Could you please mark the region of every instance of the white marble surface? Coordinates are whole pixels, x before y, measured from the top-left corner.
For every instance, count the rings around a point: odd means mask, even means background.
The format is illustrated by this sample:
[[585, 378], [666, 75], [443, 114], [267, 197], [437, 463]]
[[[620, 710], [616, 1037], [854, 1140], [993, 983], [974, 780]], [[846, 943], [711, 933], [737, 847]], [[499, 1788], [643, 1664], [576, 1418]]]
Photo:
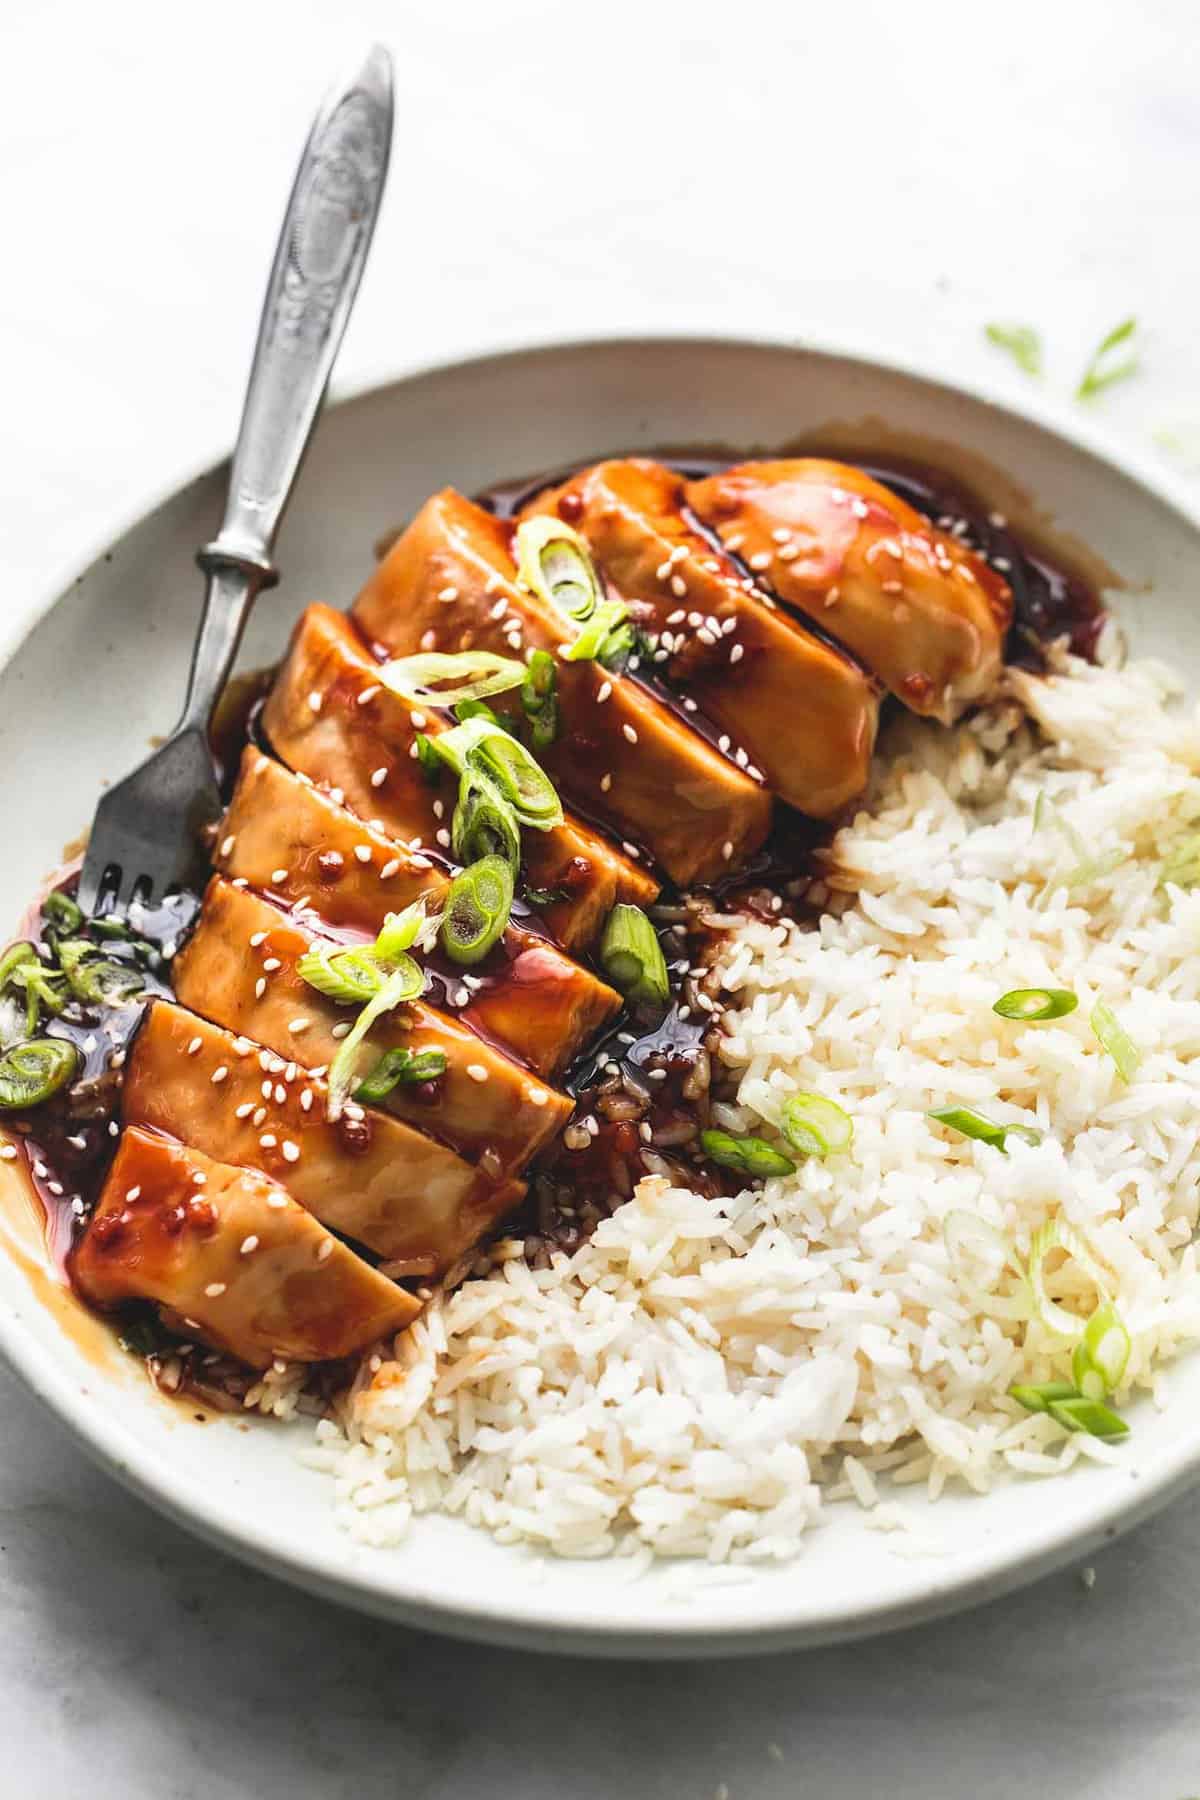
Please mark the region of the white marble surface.
[[[1166, 427], [1200, 440], [1200, 339], [1193, 324], [1200, 263], [1193, 185], [1200, 126], [1192, 10], [1176, 0], [1133, 12], [1111, 0], [1012, 0], [1001, 10], [924, 0], [844, 6], [616, 0], [589, 9], [537, 0], [414, 7], [387, 0], [212, 0], [200, 6], [46, 0], [0, 11], [0, 157], [5, 175], [0, 432], [0, 606], [18, 614], [146, 499], [228, 443], [273, 234], [299, 141], [331, 61], [375, 34], [395, 49], [401, 100], [389, 207], [340, 368], [340, 381], [500, 342], [637, 327], [840, 334], [1022, 388], [980, 338], [986, 318], [1027, 318], [1046, 332], [1050, 389], [1065, 394], [1095, 339], [1127, 311], [1144, 320], [1144, 374], [1105, 401], [1107, 420], [1139, 441]], [[1101, 1558], [1091, 1592], [1072, 1573], [952, 1623], [854, 1649], [707, 1667], [590, 1666], [460, 1646], [358, 1620], [242, 1570], [152, 1515], [97, 1473], [8, 1376], [0, 1373], [0, 1792], [33, 1800], [159, 1800], [611, 1797], [782, 1800], [784, 1796], [1005, 1799], [1025, 1788], [1099, 1800], [1178, 1800], [1200, 1790], [1200, 1497], [1182, 1503]]]

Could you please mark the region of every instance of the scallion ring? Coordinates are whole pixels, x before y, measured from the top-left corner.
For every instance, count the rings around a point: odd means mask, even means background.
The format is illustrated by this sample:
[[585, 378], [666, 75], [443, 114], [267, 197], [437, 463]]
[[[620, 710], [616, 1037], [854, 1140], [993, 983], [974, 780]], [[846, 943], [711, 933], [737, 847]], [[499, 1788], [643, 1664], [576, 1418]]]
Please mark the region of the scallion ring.
[[522, 522], [516, 530], [514, 548], [520, 577], [529, 590], [564, 616], [577, 621], [589, 619], [603, 596], [602, 584], [585, 539], [569, 526], [549, 516], [540, 516]]
[[525, 677], [524, 662], [482, 650], [453, 654], [427, 652], [389, 661], [379, 668], [377, 678], [385, 686], [405, 699], [445, 708], [519, 688]]
[[970, 1138], [987, 1143], [1006, 1154], [1006, 1138], [1013, 1135], [1032, 1146], [1042, 1142], [1042, 1133], [1035, 1128], [1019, 1123], [1001, 1124], [968, 1107], [954, 1105], [929, 1111], [926, 1116]]
[[366, 950], [336, 950], [331, 944], [313, 944], [296, 962], [296, 972], [307, 984], [326, 997], [340, 1003], [362, 1005], [376, 996], [384, 984], [384, 974], [372, 955]]
[[1079, 1233], [1063, 1218], [1055, 1217], [1035, 1231], [1031, 1240], [1027, 1274], [1032, 1296], [1034, 1314], [1048, 1330], [1068, 1341], [1077, 1341], [1086, 1333], [1087, 1319], [1071, 1311], [1048, 1294], [1045, 1264], [1052, 1251], [1059, 1250], [1082, 1271], [1097, 1292], [1101, 1306], [1109, 1302], [1109, 1278], [1093, 1256]]
[[637, 906], [621, 903], [613, 908], [606, 923], [599, 950], [601, 965], [612, 984], [634, 1004], [667, 1006], [670, 996], [669, 978], [664, 955], [653, 925], [645, 913]]
[[719, 1165], [753, 1177], [763, 1178], [794, 1172], [795, 1162], [760, 1137], [735, 1135], [715, 1128], [700, 1132], [701, 1147], [708, 1158]]
[[403, 953], [411, 949], [429, 922], [423, 897], [396, 914], [388, 914], [376, 938], [370, 954], [378, 962], [389, 966]]
[[56, 890], [48, 894], [42, 904], [41, 911], [48, 927], [58, 932], [73, 935], [82, 929], [85, 916], [76, 901], [61, 890]]
[[79, 1000], [90, 1005], [120, 1005], [128, 1002], [145, 991], [145, 978], [133, 965], [98, 956], [96, 946], [86, 939], [70, 939], [58, 945], [58, 959], [71, 991]]
[[501, 855], [514, 870], [519, 866], [521, 851], [519, 825], [512, 809], [492, 779], [478, 768], [469, 766], [462, 772], [457, 800], [451, 823], [451, 847], [454, 858], [462, 864], [469, 865], [490, 855]]
[[0, 1110], [18, 1110], [42, 1104], [67, 1085], [75, 1076], [79, 1063], [79, 1054], [71, 1043], [57, 1038], [40, 1038], [14, 1046], [0, 1057]]
[[1014, 1384], [1008, 1390], [1009, 1396], [1030, 1412], [1048, 1412], [1052, 1404], [1076, 1398], [1078, 1390], [1069, 1382], [1047, 1382], [1039, 1384]]
[[452, 882], [446, 895], [441, 928], [442, 943], [449, 957], [458, 964], [472, 965], [480, 961], [499, 939], [509, 921], [514, 894], [513, 871], [506, 857], [490, 854], [462, 870]]
[[792, 1146], [806, 1156], [821, 1158], [847, 1150], [852, 1142], [854, 1131], [852, 1118], [837, 1103], [819, 1094], [802, 1092], [794, 1094], [784, 1101], [781, 1111], [780, 1125], [784, 1135]]
[[616, 655], [620, 645], [617, 635], [628, 619], [628, 607], [622, 600], [603, 600], [588, 618], [575, 640], [563, 653], [567, 661], [607, 660]]
[[534, 751], [545, 751], [555, 742], [559, 728], [559, 711], [557, 697], [557, 674], [554, 659], [548, 652], [539, 649], [531, 653], [520, 695], [522, 708], [529, 725], [529, 735]]
[[493, 721], [472, 717], [434, 740], [434, 747], [443, 760], [463, 775], [470, 766], [480, 768], [491, 779], [521, 824], [543, 831], [555, 828], [563, 822], [562, 805], [551, 781], [526, 746]]
[[410, 1085], [435, 1080], [445, 1072], [447, 1060], [444, 1052], [439, 1049], [412, 1050], [395, 1046], [384, 1053], [355, 1091], [354, 1098], [361, 1103], [376, 1104], [385, 1099], [397, 1085]]
[[1076, 1388], [1085, 1398], [1103, 1400], [1119, 1386], [1127, 1367], [1131, 1349], [1130, 1335], [1115, 1307], [1109, 1302], [1104, 1302], [1094, 1312], [1074, 1350], [1072, 1368]]
[[1074, 992], [1064, 989], [1029, 988], [1010, 990], [993, 1003], [993, 1011], [1005, 1019], [1022, 1022], [1042, 1022], [1066, 1016], [1078, 1008], [1078, 997]]
[[33, 944], [27, 941], [19, 941], [10, 945], [0, 956], [0, 991], [11, 985], [19, 985], [23, 987], [25, 983], [16, 981], [17, 972], [27, 965], [39, 965], [40, 960]]

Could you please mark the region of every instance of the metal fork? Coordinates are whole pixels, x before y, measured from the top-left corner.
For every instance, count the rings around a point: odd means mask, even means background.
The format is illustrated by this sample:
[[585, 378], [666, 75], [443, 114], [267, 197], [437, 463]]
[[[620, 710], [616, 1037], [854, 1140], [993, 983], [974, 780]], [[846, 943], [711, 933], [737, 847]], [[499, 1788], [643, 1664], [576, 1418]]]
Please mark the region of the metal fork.
[[203, 832], [218, 820], [223, 809], [208, 731], [255, 596], [279, 579], [271, 555], [276, 531], [303, 456], [355, 298], [380, 206], [387, 170], [393, 111], [392, 65], [387, 51], [376, 45], [352, 76], [334, 87], [316, 117], [298, 168], [267, 287], [231, 473], [224, 521], [217, 538], [199, 551], [197, 560], [209, 579], [182, 716], [166, 743], [102, 798], [96, 810], [77, 897], [85, 912], [124, 915], [135, 901], [148, 908], [204, 878]]

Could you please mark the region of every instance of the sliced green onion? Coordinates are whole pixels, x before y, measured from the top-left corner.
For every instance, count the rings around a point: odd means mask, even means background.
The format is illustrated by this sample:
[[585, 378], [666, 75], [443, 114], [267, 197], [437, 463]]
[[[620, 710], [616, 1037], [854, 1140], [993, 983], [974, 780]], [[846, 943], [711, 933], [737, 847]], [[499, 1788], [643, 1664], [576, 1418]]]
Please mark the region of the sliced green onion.
[[41, 911], [47, 925], [60, 932], [71, 934], [79, 932], [84, 925], [84, 914], [75, 900], [61, 891], [57, 890], [47, 895], [42, 904]]
[[1137, 328], [1136, 316], [1129, 316], [1107, 333], [1093, 353], [1085, 368], [1076, 391], [1076, 399], [1088, 400], [1112, 385], [1133, 375], [1139, 367], [1139, 358], [1136, 348], [1122, 360], [1114, 359], [1113, 352], [1133, 338]]
[[312, 945], [297, 961], [296, 971], [307, 984], [328, 998], [346, 1004], [364, 1004], [375, 996], [383, 986], [385, 976], [374, 958], [367, 950], [336, 950], [330, 944]]
[[783, 1102], [780, 1124], [784, 1135], [792, 1146], [806, 1156], [822, 1158], [848, 1149], [853, 1139], [853, 1122], [849, 1114], [836, 1103], [819, 1094], [802, 1092], [793, 1095]]
[[1103, 1403], [1083, 1396], [1049, 1402], [1046, 1409], [1055, 1421], [1070, 1431], [1084, 1433], [1106, 1440], [1124, 1437], [1130, 1432], [1127, 1422]]
[[469, 865], [490, 855], [501, 855], [514, 870], [519, 866], [521, 852], [519, 826], [515, 814], [494, 782], [480, 769], [468, 766], [460, 779], [458, 797], [451, 823], [451, 847], [454, 858], [461, 864]]
[[454, 654], [427, 652], [389, 661], [378, 668], [377, 679], [403, 698], [445, 708], [511, 690], [520, 686], [525, 676], [525, 663], [482, 650]]
[[622, 902], [614, 907], [606, 923], [599, 950], [600, 963], [612, 984], [634, 1004], [667, 1006], [670, 996], [669, 976], [663, 952], [652, 923], [642, 909]]
[[1160, 888], [1172, 885], [1187, 889], [1200, 885], [1200, 833], [1186, 835], [1172, 846], [1162, 862], [1158, 883]]
[[480, 961], [500, 938], [510, 918], [514, 889], [512, 866], [504, 856], [490, 855], [465, 868], [452, 882], [447, 893], [441, 929], [442, 942], [447, 953], [455, 963], [472, 965]]
[[1140, 1051], [1107, 1003], [1098, 1000], [1092, 1011], [1090, 1019], [1091, 1028], [1102, 1047], [1112, 1059], [1121, 1080], [1127, 1084], [1132, 1080], [1142, 1060]]
[[382, 1102], [397, 1085], [421, 1083], [437, 1079], [446, 1071], [447, 1058], [441, 1049], [411, 1050], [396, 1046], [383, 1054], [355, 1091], [354, 1098], [360, 1102], [372, 1104]]
[[[63, 993], [64, 977], [61, 972], [49, 969], [38, 960], [31, 962], [24, 962], [14, 969], [10, 978], [13, 985], [23, 990], [25, 998], [25, 1034], [30, 1037], [37, 1028], [42, 1005], [54, 1017], [63, 1012], [66, 1001]], [[140, 978], [136, 978], [138, 987], [142, 986]], [[121, 965], [103, 965], [109, 968]], [[97, 1004], [105, 1003], [96, 999]]]
[[1007, 1019], [1026, 1022], [1051, 1020], [1066, 1016], [1078, 1007], [1078, 997], [1071, 990], [1030, 988], [1010, 990], [993, 1004], [993, 1012]]
[[9, 946], [0, 957], [0, 991], [11, 985], [23, 985], [16, 981], [17, 972], [25, 966], [41, 964], [33, 943], [26, 941], [19, 941]]
[[523, 521], [516, 530], [514, 549], [521, 579], [533, 593], [567, 617], [579, 621], [589, 618], [603, 598], [602, 585], [588, 546], [583, 537], [569, 526], [547, 515]]
[[427, 734], [418, 731], [414, 738], [417, 754], [417, 761], [423, 775], [430, 785], [437, 785], [441, 780], [445, 767], [434, 746], [434, 740]]
[[1119, 1386], [1127, 1366], [1131, 1349], [1130, 1335], [1114, 1306], [1107, 1301], [1098, 1307], [1089, 1320], [1073, 1354], [1072, 1371], [1077, 1389], [1086, 1399], [1103, 1400]]
[[453, 709], [455, 718], [461, 723], [475, 717], [484, 718], [494, 726], [502, 728], [502, 722], [499, 716], [484, 700], [467, 700], [456, 705]]
[[974, 1109], [961, 1106], [950, 1106], [929, 1111], [926, 1116], [949, 1127], [964, 1136], [988, 1143], [1007, 1155], [1006, 1140], [1010, 1134], [1031, 1145], [1038, 1145], [1042, 1140], [1042, 1133], [1035, 1128], [1019, 1123], [1001, 1124], [988, 1118]]
[[1022, 370], [1027, 374], [1034, 377], [1040, 376], [1042, 369], [1042, 352], [1040, 335], [1035, 328], [1026, 324], [1011, 324], [992, 322], [984, 326], [985, 335], [992, 344], [1010, 354]]
[[55, 1038], [42, 1038], [14, 1046], [0, 1057], [0, 1109], [13, 1110], [36, 1106], [51, 1098], [74, 1078], [79, 1062], [78, 1052], [69, 1042]]
[[382, 964], [390, 964], [414, 945], [427, 923], [424, 899], [422, 898], [395, 914], [388, 914], [370, 952], [373, 958]]
[[536, 751], [543, 751], [551, 746], [557, 737], [559, 726], [559, 711], [557, 697], [557, 674], [554, 658], [545, 650], [535, 650], [530, 656], [520, 696], [523, 711], [529, 724], [529, 733], [533, 747]]
[[495, 722], [473, 717], [433, 740], [437, 753], [461, 775], [472, 765], [479, 768], [490, 778], [521, 824], [540, 830], [551, 830], [563, 822], [563, 810], [555, 788], [530, 751], [523, 744]]
[[1008, 1390], [1008, 1395], [1030, 1412], [1048, 1412], [1052, 1404], [1077, 1398], [1077, 1390], [1072, 1384], [1064, 1382], [1048, 1382], [1040, 1384], [1013, 1384]]
[[132, 965], [98, 957], [95, 946], [86, 939], [74, 939], [62, 942], [58, 947], [58, 959], [72, 993], [84, 1003], [92, 1005], [117, 1005], [127, 1003], [145, 990], [145, 979], [141, 972]]
[[127, 941], [132, 938], [132, 931], [125, 921], [114, 915], [104, 915], [91, 920], [91, 930], [97, 936], [105, 939]]
[[403, 957], [394, 972], [388, 976], [376, 994], [361, 1011], [330, 1065], [328, 1078], [329, 1090], [327, 1116], [333, 1123], [341, 1116], [346, 1100], [359, 1083], [357, 1066], [358, 1054], [364, 1039], [378, 1019], [394, 1008], [416, 997], [423, 990], [424, 976], [411, 958]]
[[700, 1133], [700, 1142], [706, 1156], [713, 1162], [753, 1177], [766, 1177], [793, 1172], [796, 1166], [792, 1160], [761, 1138], [750, 1136], [737, 1136], [718, 1129], [707, 1129]]
[[1054, 1249], [1060, 1250], [1084, 1272], [1097, 1290], [1102, 1305], [1109, 1302], [1109, 1278], [1094, 1258], [1079, 1233], [1065, 1219], [1057, 1218], [1046, 1222], [1032, 1237], [1027, 1271], [1035, 1314], [1050, 1331], [1070, 1341], [1083, 1338], [1088, 1321], [1051, 1298], [1046, 1289], [1045, 1260]]
[[613, 599], [602, 601], [588, 618], [575, 640], [563, 653], [567, 661], [605, 660], [618, 654], [621, 647], [617, 635], [628, 619], [628, 607], [624, 601]]

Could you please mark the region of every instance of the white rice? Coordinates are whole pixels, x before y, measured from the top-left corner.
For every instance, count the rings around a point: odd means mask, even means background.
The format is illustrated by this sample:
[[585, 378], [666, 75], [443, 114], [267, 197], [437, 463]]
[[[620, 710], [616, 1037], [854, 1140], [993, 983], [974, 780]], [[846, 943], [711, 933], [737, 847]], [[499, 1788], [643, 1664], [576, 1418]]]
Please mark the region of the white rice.
[[[1123, 1450], [1024, 1412], [1005, 1395], [1010, 1383], [1069, 1376], [1069, 1351], [1038, 1322], [1013, 1318], [1016, 1278], [981, 1256], [947, 1251], [943, 1222], [955, 1210], [979, 1215], [1027, 1255], [1032, 1232], [1058, 1216], [1083, 1235], [1134, 1340], [1119, 1407], [1139, 1388], [1159, 1396], [1159, 1365], [1200, 1334], [1195, 1234], [1200, 1184], [1195, 1125], [1200, 1095], [1200, 893], [1158, 886], [1163, 853], [1200, 819], [1200, 723], [1167, 713], [1165, 676], [1146, 664], [1120, 672], [1064, 662], [1050, 679], [1010, 673], [1005, 695], [954, 731], [903, 721], [881, 754], [874, 792], [832, 849], [828, 910], [814, 929], [748, 921], [733, 935], [726, 961], [728, 1062], [739, 1075], [740, 1126], [773, 1137], [783, 1098], [800, 1089], [835, 1098], [855, 1120], [852, 1151], [716, 1203], [651, 1176], [577, 1253], [535, 1273], [509, 1244], [491, 1273], [442, 1298], [361, 1377], [337, 1421], [322, 1421], [311, 1459], [333, 1474], [339, 1517], [364, 1542], [396, 1543], [417, 1514], [436, 1509], [566, 1556], [696, 1555], [718, 1562], [791, 1557], [830, 1500], [854, 1499], [879, 1530], [905, 1525], [890, 1488], [919, 1483], [934, 1497], [951, 1481], [983, 1492], [998, 1476], [1058, 1474], [1079, 1458], [1118, 1459]], [[1037, 1148], [1010, 1138], [1007, 1156], [929, 1121], [928, 1110], [956, 1101], [1045, 1132]], [[1051, 1024], [1009, 1024], [991, 1011], [1000, 993], [1029, 985], [1073, 988], [1079, 1010]], [[1096, 855], [1120, 848], [1118, 867], [1088, 885], [1063, 885], [1076, 858], [1057, 826], [1031, 822], [1041, 792]], [[1097, 997], [1113, 1006], [1144, 1059], [1127, 1087], [1088, 1024]], [[1063, 1266], [1056, 1291], [1086, 1314], [1097, 1291], [1076, 1263]]]

